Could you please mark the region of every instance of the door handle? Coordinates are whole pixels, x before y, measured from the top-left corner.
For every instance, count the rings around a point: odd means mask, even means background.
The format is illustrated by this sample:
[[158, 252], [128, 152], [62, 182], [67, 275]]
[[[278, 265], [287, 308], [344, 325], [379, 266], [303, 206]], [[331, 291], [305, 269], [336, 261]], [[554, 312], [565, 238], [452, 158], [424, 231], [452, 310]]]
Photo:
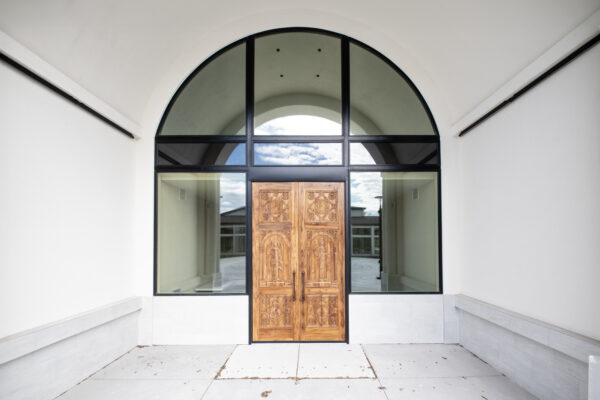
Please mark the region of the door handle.
[[302, 296], [301, 301], [304, 302], [305, 302], [305, 273], [303, 270], [302, 274], [301, 279], [302, 277]]
[[293, 288], [292, 299], [294, 301], [296, 301], [295, 285], [296, 279], [296, 273], [294, 270], [293, 275], [293, 280], [292, 284]]

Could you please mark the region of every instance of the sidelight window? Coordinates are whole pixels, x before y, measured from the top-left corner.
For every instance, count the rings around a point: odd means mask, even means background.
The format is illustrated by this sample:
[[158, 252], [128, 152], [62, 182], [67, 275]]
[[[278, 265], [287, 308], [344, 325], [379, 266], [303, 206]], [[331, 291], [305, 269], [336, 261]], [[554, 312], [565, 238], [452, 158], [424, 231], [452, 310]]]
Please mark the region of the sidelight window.
[[[433, 172], [351, 172], [351, 202], [353, 210], [360, 210], [352, 218], [352, 242], [353, 246], [351, 260], [352, 278], [352, 292], [426, 292], [434, 293], [439, 291], [438, 200], [437, 174]], [[372, 222], [370, 227], [362, 225], [366, 220]]]
[[157, 293], [246, 293], [245, 262], [246, 198], [245, 194], [246, 184], [245, 174], [237, 173], [159, 173], [157, 182], [158, 186], [157, 211]]

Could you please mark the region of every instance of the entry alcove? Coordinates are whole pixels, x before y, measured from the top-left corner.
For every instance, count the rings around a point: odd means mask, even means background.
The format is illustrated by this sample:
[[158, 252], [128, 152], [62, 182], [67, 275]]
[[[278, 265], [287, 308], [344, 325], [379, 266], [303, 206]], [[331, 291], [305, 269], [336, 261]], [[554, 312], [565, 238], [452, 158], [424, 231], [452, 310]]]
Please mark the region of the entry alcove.
[[253, 217], [252, 184], [260, 182], [343, 182], [344, 236], [340, 251], [344, 256], [344, 296], [351, 294], [438, 294], [442, 292], [440, 243], [440, 162], [439, 137], [434, 120], [423, 98], [407, 76], [383, 55], [352, 38], [326, 31], [311, 29], [282, 29], [253, 35], [232, 44], [210, 57], [185, 80], [168, 105], [159, 126], [156, 138], [156, 165], [155, 272], [154, 295], [252, 295], [253, 260], [252, 225]]

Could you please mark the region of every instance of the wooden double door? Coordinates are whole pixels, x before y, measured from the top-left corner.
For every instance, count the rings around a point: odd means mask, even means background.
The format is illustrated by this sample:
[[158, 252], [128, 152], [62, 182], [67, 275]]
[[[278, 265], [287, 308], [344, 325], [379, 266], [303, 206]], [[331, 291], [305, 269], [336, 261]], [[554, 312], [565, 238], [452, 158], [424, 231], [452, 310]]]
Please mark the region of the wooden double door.
[[252, 266], [253, 270], [252, 331], [254, 341], [345, 341], [346, 323], [345, 308], [345, 273], [344, 184], [337, 182], [272, 182], [252, 184]]

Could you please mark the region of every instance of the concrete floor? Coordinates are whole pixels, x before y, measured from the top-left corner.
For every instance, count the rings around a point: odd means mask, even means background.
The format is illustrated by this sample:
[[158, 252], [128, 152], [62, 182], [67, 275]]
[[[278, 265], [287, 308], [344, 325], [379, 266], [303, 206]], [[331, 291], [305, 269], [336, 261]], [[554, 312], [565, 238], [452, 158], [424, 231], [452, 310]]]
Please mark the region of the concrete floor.
[[136, 348], [104, 368], [59, 397], [60, 400], [106, 400], [167, 399], [171, 400], [204, 399], [343, 399], [427, 399], [496, 400], [535, 399], [532, 396], [465, 349], [457, 345], [429, 344], [396, 345], [298, 344], [255, 344], [232, 346], [157, 346]]

